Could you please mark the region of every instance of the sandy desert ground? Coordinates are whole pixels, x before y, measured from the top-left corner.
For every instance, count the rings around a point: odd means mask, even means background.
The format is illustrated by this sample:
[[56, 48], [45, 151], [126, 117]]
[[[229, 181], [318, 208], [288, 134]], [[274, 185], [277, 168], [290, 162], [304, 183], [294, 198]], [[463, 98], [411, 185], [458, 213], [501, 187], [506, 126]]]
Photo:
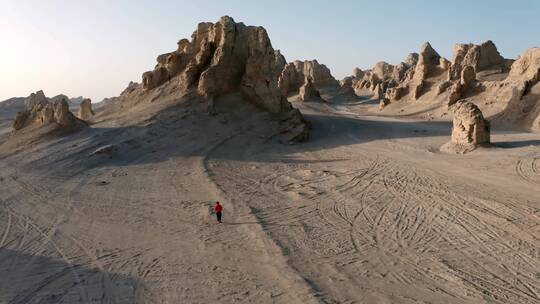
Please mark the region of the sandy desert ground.
[[[186, 102], [171, 107], [115, 117], [102, 116], [89, 129], [62, 137], [48, 136], [38, 140], [21, 136], [16, 143], [7, 140], [9, 124], [2, 124], [0, 154], [0, 303], [416, 303], [540, 303], [540, 133], [493, 131], [494, 148], [481, 148], [464, 156], [439, 153], [439, 147], [450, 139], [451, 121], [421, 121], [405, 117], [396, 118], [367, 115], [375, 105], [368, 98], [354, 101], [335, 100], [332, 104], [314, 103], [295, 104], [314, 125], [310, 142], [290, 145], [279, 142], [269, 125], [275, 124], [263, 113], [231, 96], [219, 103], [214, 116]], [[216, 199], [224, 203], [224, 224], [217, 224], [209, 211]], [[113, 153], [93, 155], [92, 151], [109, 144], [114, 147]]]

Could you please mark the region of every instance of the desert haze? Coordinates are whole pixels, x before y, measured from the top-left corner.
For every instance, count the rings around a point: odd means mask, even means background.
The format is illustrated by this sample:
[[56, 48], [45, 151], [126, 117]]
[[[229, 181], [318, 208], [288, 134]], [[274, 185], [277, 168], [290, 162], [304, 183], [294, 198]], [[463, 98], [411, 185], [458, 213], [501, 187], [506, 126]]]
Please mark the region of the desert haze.
[[[314, 59], [289, 61], [272, 43], [264, 27], [249, 26], [225, 16], [216, 22], [199, 23], [190, 39], [180, 39], [175, 50], [158, 56], [153, 70], [142, 73], [140, 81], [130, 83], [119, 95], [97, 102], [84, 97], [70, 98], [64, 95], [49, 97], [39, 88], [0, 103], [0, 303], [504, 303], [540, 303], [540, 48], [527, 48], [519, 58], [503, 58], [494, 41], [456, 44], [451, 58], [444, 58], [427, 42], [397, 65], [379, 61], [367, 70], [351, 67], [352, 75], [337, 81], [328, 66]], [[213, 210], [217, 200], [223, 204], [223, 223], [218, 223]]]

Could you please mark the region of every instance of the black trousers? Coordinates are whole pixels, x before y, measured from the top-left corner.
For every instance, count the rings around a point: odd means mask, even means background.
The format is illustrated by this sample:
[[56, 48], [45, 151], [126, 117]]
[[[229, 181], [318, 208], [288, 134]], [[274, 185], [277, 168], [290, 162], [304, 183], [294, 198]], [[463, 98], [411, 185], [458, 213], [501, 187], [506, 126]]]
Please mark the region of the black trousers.
[[219, 222], [221, 222], [222, 212], [216, 212], [217, 220]]

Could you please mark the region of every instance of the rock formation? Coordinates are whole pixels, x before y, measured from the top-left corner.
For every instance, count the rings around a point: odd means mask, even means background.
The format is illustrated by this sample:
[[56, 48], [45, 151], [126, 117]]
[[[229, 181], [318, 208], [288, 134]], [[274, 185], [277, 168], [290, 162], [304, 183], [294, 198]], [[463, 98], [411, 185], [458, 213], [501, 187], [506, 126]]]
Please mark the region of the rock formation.
[[349, 76], [350, 77], [345, 77], [340, 83], [340, 88], [339, 93], [341, 96], [348, 97], [354, 97], [356, 96], [353, 88], [353, 84], [354, 78]]
[[[411, 80], [414, 74], [416, 65], [419, 59], [419, 55], [416, 53], [410, 53], [403, 62], [395, 66], [383, 61], [376, 63], [374, 67], [370, 70], [364, 71], [361, 79], [353, 78], [353, 88], [356, 90], [371, 90], [374, 94], [374, 99], [381, 99], [384, 95], [391, 101], [400, 99], [403, 95], [409, 93], [408, 85], [404, 83]], [[388, 89], [390, 94], [386, 94]], [[399, 89], [393, 89], [399, 87]]]
[[376, 63], [372, 70], [371, 70], [373, 74], [377, 76], [378, 79], [382, 80], [392, 78], [394, 69], [394, 66], [383, 61]]
[[540, 130], [540, 48], [530, 48], [523, 53], [512, 65], [508, 76], [500, 85], [501, 89], [494, 94], [501, 99], [505, 97], [508, 98], [508, 104], [503, 112], [496, 116], [498, 122], [510, 123], [514, 126], [528, 130]]
[[[299, 111], [293, 108], [283, 95], [278, 86], [278, 78], [284, 69], [285, 59], [279, 52], [273, 49], [266, 31], [263, 27], [247, 26], [242, 23], [237, 23], [230, 17], [224, 16], [216, 23], [200, 23], [192, 36], [192, 40], [183, 39], [179, 41], [177, 49], [170, 53], [159, 55], [154, 70], [144, 73], [142, 77], [142, 88], [125, 94], [139, 94], [140, 90], [148, 93], [169, 82], [169, 89], [178, 92], [186, 92], [196, 90], [197, 94], [212, 105], [215, 99], [230, 93], [239, 92], [247, 100], [271, 113], [282, 115], [287, 118], [287, 122], [293, 122], [292, 128], [297, 135], [291, 137], [295, 140], [300, 140], [306, 138], [308, 131], [308, 125], [303, 119]], [[320, 74], [312, 72], [316, 80], [320, 79]]]
[[490, 129], [489, 122], [485, 120], [481, 111], [477, 106], [470, 102], [463, 101], [453, 105], [454, 115], [451, 141], [443, 146], [441, 150], [449, 152], [460, 153], [466, 153], [471, 151], [482, 145], [490, 145]]
[[382, 84], [381, 83], [377, 83], [379, 84], [376, 84], [374, 91], [373, 99], [378, 100], [382, 99], [384, 97]]
[[425, 85], [425, 81], [420, 79], [421, 80], [416, 80], [416, 81], [412, 86], [412, 96], [413, 100], [418, 100], [420, 97], [424, 92]]
[[518, 60], [517, 60], [512, 64], [510, 72], [509, 71], [508, 81], [513, 81], [522, 82], [525, 87], [530, 87], [540, 81], [540, 48], [532, 48], [525, 51], [525, 53], [520, 56]]
[[301, 86], [305, 84], [306, 79], [311, 79], [314, 86], [318, 89], [326, 87], [337, 87], [339, 84], [337, 80], [332, 76], [330, 70], [323, 64], [319, 64], [317, 60], [305, 61], [298, 61], [298, 60], [287, 64], [284, 68], [279, 78], [279, 86], [283, 94], [286, 95], [295, 94], [299, 90]]
[[397, 86], [399, 87], [388, 88], [386, 92], [386, 98], [390, 101], [396, 101], [400, 99], [405, 95], [408, 93], [408, 87], [404, 86]]
[[[506, 59], [500, 55], [494, 43], [488, 41], [478, 45], [470, 44], [455, 44], [452, 62], [440, 56], [429, 43], [425, 43], [418, 54], [412, 53], [402, 62], [394, 66], [383, 61], [376, 63], [372, 70], [353, 72], [352, 85], [357, 94], [366, 94], [368, 89], [375, 99], [380, 100], [379, 108], [384, 109], [388, 104], [400, 100], [399, 105], [392, 107], [392, 111], [407, 112], [408, 102], [419, 100], [409, 113], [422, 113], [422, 117], [445, 117], [449, 109], [466, 99], [471, 103], [478, 105], [494, 124], [507, 126], [513, 129], [540, 130], [540, 48], [531, 48], [516, 60]], [[425, 110], [420, 112], [421, 107]]]
[[65, 130], [70, 130], [84, 126], [85, 124], [74, 116], [69, 110], [69, 106], [68, 102], [65, 98], [51, 102], [47, 99], [42, 91], [38, 91], [38, 92], [31, 94], [26, 103], [27, 107], [25, 111], [18, 112], [12, 125], [15, 131], [31, 126], [43, 126], [53, 123]]
[[49, 101], [42, 90], [40, 90], [35, 93], [31, 93], [29, 97], [27, 98], [25, 102], [25, 106], [27, 110], [30, 110], [39, 104], [45, 104], [49, 102]]
[[428, 41], [422, 45], [419, 55], [418, 61], [415, 68], [414, 77], [419, 80], [424, 80], [434, 73], [436, 69], [440, 63], [441, 57], [432, 47]]
[[81, 101], [79, 111], [78, 116], [80, 119], [87, 120], [91, 118], [94, 114], [93, 110], [92, 109], [92, 104], [90, 99], [86, 98]]
[[487, 41], [479, 45], [469, 44], [456, 44], [454, 47], [452, 64], [449, 70], [448, 78], [451, 80], [460, 80], [462, 70], [467, 66], [472, 66], [477, 73], [484, 70], [491, 69], [495, 69], [502, 72], [507, 71], [512, 63], [512, 60], [504, 59], [499, 53], [495, 45], [492, 41]]
[[319, 92], [312, 82], [310, 78], [309, 78], [305, 81], [304, 85], [301, 86], [299, 90], [299, 96], [301, 101], [324, 101], [321, 97]]
[[455, 82], [451, 87], [448, 99], [447, 105], [450, 106], [457, 102], [459, 100], [460, 100], [463, 94], [463, 87], [460, 82]]
[[473, 66], [466, 66], [462, 69], [460, 82], [463, 86], [467, 87], [471, 86], [476, 80], [476, 73]]
[[358, 80], [362, 79], [364, 76], [365, 72], [363, 71], [359, 68], [355, 68], [352, 75], [353, 79]]

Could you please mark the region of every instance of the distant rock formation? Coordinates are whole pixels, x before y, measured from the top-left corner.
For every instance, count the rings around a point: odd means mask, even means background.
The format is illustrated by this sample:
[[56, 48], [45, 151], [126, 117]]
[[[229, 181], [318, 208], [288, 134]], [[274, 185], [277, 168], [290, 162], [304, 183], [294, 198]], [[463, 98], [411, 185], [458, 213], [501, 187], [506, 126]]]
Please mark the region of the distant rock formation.
[[357, 96], [356, 95], [353, 88], [354, 77], [348, 76], [350, 77], [346, 77], [340, 81], [340, 88], [338, 94], [345, 98], [354, 98]]
[[452, 64], [447, 75], [449, 80], [459, 80], [463, 69], [468, 66], [472, 67], [476, 73], [484, 70], [493, 69], [498, 70], [501, 72], [507, 72], [512, 64], [513, 60], [503, 58], [499, 53], [494, 43], [489, 40], [479, 45], [469, 44], [456, 44], [454, 47]]
[[90, 99], [86, 98], [87, 99], [83, 99], [80, 103], [80, 106], [78, 114], [78, 116], [80, 119], [87, 120], [94, 116], [95, 113], [93, 112], [92, 108], [92, 104]]
[[31, 93], [27, 98], [25, 102], [25, 106], [27, 110], [29, 110], [33, 109], [36, 105], [48, 103], [49, 101], [42, 90], [40, 90], [35, 93]]
[[305, 81], [304, 85], [301, 86], [299, 90], [299, 96], [301, 101], [324, 101], [321, 97], [320, 93], [317, 89], [312, 82], [310, 78], [309, 78]]
[[355, 68], [354, 70], [353, 68], [353, 72], [352, 76], [354, 80], [359, 80], [363, 78], [365, 73], [364, 71], [363, 71], [359, 68]]
[[[503, 58], [492, 41], [487, 41], [478, 45], [472, 44], [458, 44], [454, 46], [452, 62], [440, 56], [428, 42], [424, 43], [419, 52], [409, 54], [404, 61], [395, 66], [383, 61], [377, 62], [372, 69], [363, 71], [355, 69], [350, 79], [346, 79], [347, 83], [352, 80], [352, 86], [356, 94], [372, 94], [373, 99], [380, 100], [379, 109], [384, 110], [389, 104], [400, 101], [396, 106], [389, 107], [390, 111], [408, 114], [430, 119], [437, 117], [444, 118], [456, 104], [460, 104], [465, 100], [476, 105], [489, 117], [491, 122], [503, 128], [540, 131], [540, 48], [530, 48], [516, 60]], [[411, 101], [417, 101], [414, 106], [408, 106]]]
[[466, 153], [475, 149], [479, 146], [490, 144], [490, 126], [488, 121], [484, 119], [483, 115], [479, 108], [471, 102], [462, 101], [453, 105], [454, 115], [451, 141], [443, 146], [441, 150], [448, 152], [461, 153]]
[[13, 130], [19, 130], [31, 126], [42, 126], [54, 123], [59, 127], [65, 130], [70, 130], [85, 126], [85, 124], [73, 115], [69, 110], [69, 106], [68, 101], [64, 98], [51, 102], [47, 99], [42, 91], [40, 91], [31, 94], [26, 103], [27, 107], [25, 111], [18, 112], [13, 123]]
[[[240, 92], [243, 98], [271, 113], [282, 115], [287, 118], [288, 123], [292, 123], [291, 132], [297, 134], [291, 136], [291, 140], [301, 140], [306, 138], [308, 133], [308, 125], [298, 110], [294, 109], [281, 92], [278, 86], [278, 79], [284, 69], [285, 60], [281, 53], [273, 49], [266, 31], [263, 27], [247, 26], [242, 23], [237, 23], [230, 17], [224, 16], [216, 23], [200, 23], [192, 36], [192, 40], [183, 39], [179, 41], [177, 49], [170, 53], [159, 55], [154, 70], [143, 73], [141, 89], [130, 90], [125, 94], [140, 94], [140, 90], [144, 92], [150, 92], [159, 87], [174, 80], [173, 84], [175, 92], [188, 92], [195, 88], [198, 95], [209, 102], [210, 108], [218, 97], [231, 93]], [[318, 79], [319, 74], [313, 72], [314, 79]]]
[[319, 64], [317, 60], [305, 61], [297, 61], [299, 60], [286, 64], [279, 78], [279, 86], [283, 94], [286, 96], [297, 93], [301, 87], [306, 83], [306, 79], [311, 79], [314, 86], [318, 89], [331, 86], [332, 87], [338, 87], [339, 85], [338, 81], [332, 76], [330, 70], [323, 64]]
[[[363, 72], [363, 78], [354, 81], [353, 86], [354, 90], [371, 90], [374, 94], [373, 99], [379, 99], [386, 98], [391, 102], [399, 99], [410, 92], [408, 84], [413, 78], [420, 56], [418, 53], [410, 53], [403, 62], [395, 66], [383, 61], [377, 62], [372, 69]], [[428, 53], [427, 55], [428, 50], [425, 50], [424, 60], [429, 62], [433, 61]]]

